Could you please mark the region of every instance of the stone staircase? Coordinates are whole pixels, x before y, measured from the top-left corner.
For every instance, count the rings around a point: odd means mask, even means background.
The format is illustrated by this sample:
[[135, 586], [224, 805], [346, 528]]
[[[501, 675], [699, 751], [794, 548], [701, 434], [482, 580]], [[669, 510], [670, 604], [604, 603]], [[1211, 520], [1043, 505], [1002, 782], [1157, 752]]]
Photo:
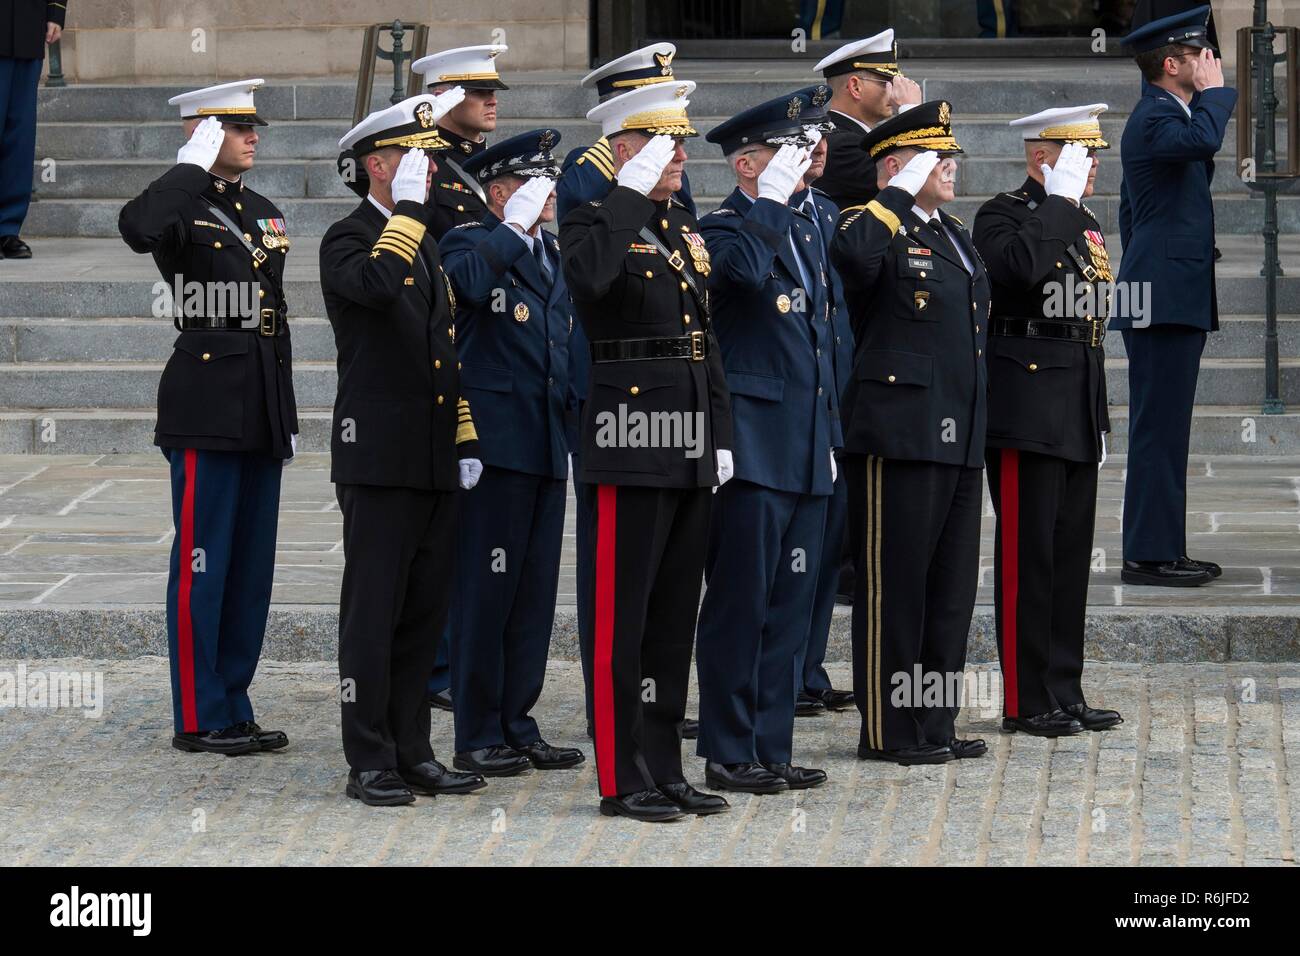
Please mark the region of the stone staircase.
[[[43, 91], [34, 182], [39, 192], [25, 231], [37, 251], [31, 263], [0, 262], [0, 452], [98, 453], [149, 449], [157, 379], [175, 334], [167, 320], [149, 318], [156, 275], [150, 258], [132, 255], [116, 235], [120, 205], [171, 165], [182, 134], [167, 98], [186, 87], [176, 86], [85, 86]], [[264, 133], [250, 184], [275, 199], [284, 210], [294, 242], [286, 274], [295, 341], [295, 373], [306, 450], [324, 451], [335, 382], [333, 341], [320, 298], [316, 259], [318, 237], [356, 204], [335, 173], [336, 141], [349, 124], [352, 82], [279, 82], [259, 93], [259, 111], [274, 123]], [[1019, 142], [1006, 120], [1053, 105], [1107, 101], [1113, 107], [1102, 125], [1115, 148], [1105, 155], [1093, 208], [1117, 248], [1120, 131], [1139, 90], [1135, 70], [1125, 61], [999, 64], [997, 82], [989, 82], [990, 62], [915, 61], [910, 72], [925, 83], [927, 97], [953, 101], [957, 136], [965, 148], [956, 213], [969, 221], [984, 198], [1023, 181]], [[1282, 455], [1300, 449], [1300, 415], [1258, 416], [1263, 387], [1263, 283], [1258, 277], [1263, 206], [1234, 176], [1235, 126], [1220, 157], [1214, 193], [1220, 244], [1219, 293], [1224, 330], [1211, 337], [1202, 369], [1192, 453]], [[794, 64], [682, 62], [678, 74], [699, 81], [690, 110], [701, 133], [741, 108], [806, 84], [811, 77]], [[592, 103], [573, 73], [536, 73], [511, 76], [513, 88], [502, 97], [501, 137], [543, 124], [562, 132], [561, 150], [588, 143], [594, 132], [581, 116]], [[1279, 288], [1283, 399], [1300, 402], [1300, 242], [1287, 235], [1283, 248], [1288, 273]], [[730, 174], [716, 148], [702, 139], [689, 142], [691, 183], [702, 210], [712, 209], [731, 187]], [[1127, 370], [1120, 336], [1107, 337], [1115, 453], [1125, 448]], [[1282, 233], [1300, 234], [1300, 197], [1284, 197], [1280, 205]], [[48, 422], [57, 422], [57, 439], [48, 441]]]

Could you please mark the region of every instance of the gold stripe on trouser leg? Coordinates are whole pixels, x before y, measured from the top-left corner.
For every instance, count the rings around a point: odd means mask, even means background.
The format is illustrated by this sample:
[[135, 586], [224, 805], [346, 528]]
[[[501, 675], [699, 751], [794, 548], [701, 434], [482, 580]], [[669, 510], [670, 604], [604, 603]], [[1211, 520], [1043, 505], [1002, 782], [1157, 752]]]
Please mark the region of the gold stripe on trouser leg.
[[882, 714], [884, 690], [881, 677], [882, 602], [883, 586], [881, 575], [882, 501], [883, 483], [883, 459], [877, 457], [874, 462], [875, 472], [875, 483], [874, 500], [875, 510], [873, 519], [875, 530], [874, 538], [873, 573], [875, 584], [872, 611], [874, 621], [875, 645], [875, 686], [877, 691], [875, 702], [877, 731], [881, 739], [879, 746], [883, 750], [883, 718]]
[[873, 517], [874, 509], [873, 482], [873, 464], [874, 456], [868, 455], [866, 460], [865, 479], [864, 531], [864, 545], [862, 553], [864, 567], [859, 570], [865, 577], [864, 593], [866, 604], [860, 611], [865, 617], [865, 638], [863, 652], [863, 674], [865, 699], [864, 718], [866, 726], [868, 746], [874, 749], [878, 747], [876, 737], [874, 701], [875, 691], [873, 680], [873, 628], [872, 597], [874, 585], [872, 556], [873, 548]]
[[996, 18], [996, 37], [1003, 38], [1007, 37], [1007, 27], [1006, 18], [1003, 0], [993, 0], [993, 4]]

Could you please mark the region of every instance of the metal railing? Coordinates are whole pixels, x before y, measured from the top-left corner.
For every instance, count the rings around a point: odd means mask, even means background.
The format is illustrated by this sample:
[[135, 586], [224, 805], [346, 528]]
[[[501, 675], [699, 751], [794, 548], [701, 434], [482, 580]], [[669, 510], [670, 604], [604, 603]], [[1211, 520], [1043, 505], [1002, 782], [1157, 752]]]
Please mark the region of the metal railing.
[[[408, 65], [426, 54], [429, 28], [422, 23], [409, 28], [401, 19], [388, 23], [372, 24], [365, 29], [352, 121], [354, 126], [369, 114], [378, 61], [382, 60], [393, 64], [392, 92], [388, 101], [394, 104], [409, 96], [419, 92], [420, 83], [416, 75], [410, 71]], [[387, 50], [383, 48], [380, 41], [385, 32], [392, 40]]]

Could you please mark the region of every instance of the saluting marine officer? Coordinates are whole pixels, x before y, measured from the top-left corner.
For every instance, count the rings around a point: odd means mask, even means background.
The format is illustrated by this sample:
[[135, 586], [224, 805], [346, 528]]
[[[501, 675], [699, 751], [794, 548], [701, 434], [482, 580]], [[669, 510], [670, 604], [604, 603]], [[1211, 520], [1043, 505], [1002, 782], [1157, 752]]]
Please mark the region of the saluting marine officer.
[[[992, 313], [987, 353], [989, 401], [986, 461], [990, 493], [997, 518], [994, 557], [996, 619], [1004, 694], [1004, 729], [1051, 737], [1114, 726], [1122, 720], [1117, 712], [1087, 707], [1081, 685], [1088, 586], [1103, 432], [1109, 431], [1103, 345], [1113, 277], [1101, 227], [1083, 200], [1092, 194], [1099, 163], [1096, 151], [1108, 148], [1098, 121], [1106, 104], [1049, 109], [1010, 123], [1023, 135], [1028, 177], [1018, 190], [1000, 194], [981, 206], [972, 235], [992, 281]], [[1085, 305], [1082, 315], [1073, 312], [1075, 302]]]
[[412, 803], [415, 794], [466, 793], [485, 785], [480, 775], [451, 772], [435, 759], [430, 744], [430, 714], [425, 688], [451, 597], [460, 488], [471, 489], [483, 470], [468, 402], [461, 397], [454, 320], [454, 295], [427, 227], [431, 213], [426, 203], [432, 171], [427, 151], [445, 147], [436, 128], [436, 119], [462, 98], [464, 92], [454, 88], [436, 97], [421, 94], [369, 115], [338, 143], [364, 164], [370, 191], [356, 209], [329, 228], [320, 245], [320, 271], [325, 303], [337, 344], [338, 390], [332, 421], [331, 472], [343, 518], [344, 569], [340, 601], [339, 657], [343, 747], [350, 769], [346, 793], [372, 806]]
[[[175, 730], [172, 745], [181, 750], [240, 754], [286, 747], [286, 734], [259, 728], [247, 693], [260, 655], [271, 597], [282, 467], [294, 453], [297, 422], [283, 273], [289, 241], [282, 213], [272, 202], [244, 185], [243, 176], [252, 167], [263, 120], [257, 115], [253, 93], [264, 84], [260, 79], [228, 83], [173, 97], [189, 140], [178, 152], [177, 164], [122, 208], [118, 230], [133, 252], [151, 253], [165, 282], [175, 284], [178, 336], [159, 383], [155, 442], [169, 460], [175, 528], [167, 593], [168, 636]], [[238, 290], [238, 301], [221, 303], [212, 292], [219, 288]], [[202, 283], [207, 293], [195, 311], [192, 283]]]
[[939, 208], [953, 199], [958, 145], [952, 135], [950, 104], [934, 100], [878, 125], [861, 142], [877, 166], [881, 193], [865, 206], [846, 210], [830, 251], [845, 286], [855, 334], [854, 376], [844, 416], [850, 523], [857, 578], [852, 625], [855, 693], [863, 721], [858, 756], [906, 764], [942, 762], [986, 753], [983, 740], [957, 740], [954, 727], [978, 575], [982, 467], [985, 441], [987, 385], [983, 352], [988, 333], [990, 282], [963, 224]]
[[[569, 358], [570, 379], [577, 404], [569, 420], [576, 509], [576, 580], [578, 596], [577, 617], [589, 737], [593, 719], [591, 674], [592, 624], [589, 613], [594, 557], [587, 551], [595, 510], [595, 487], [580, 480], [581, 463], [577, 429], [587, 395], [590, 372], [589, 348], [580, 324], [576, 326], [570, 339]], [[607, 138], [603, 136], [589, 147], [572, 149], [564, 160], [556, 193], [557, 218], [560, 222], [574, 209], [590, 201], [603, 199], [616, 185], [613, 154]], [[596, 88], [600, 103], [643, 86], [675, 82], [672, 64], [676, 49], [672, 43], [656, 43], [619, 57], [589, 73], [581, 82], [582, 88]], [[681, 174], [681, 186], [673, 196], [690, 214], [696, 215], [685, 168]], [[690, 739], [698, 735], [698, 721], [688, 718], [683, 723], [683, 737]]]
[[569, 403], [568, 340], [575, 317], [559, 265], [558, 241], [542, 225], [555, 219], [554, 188], [560, 169], [551, 151], [561, 138], [550, 128], [521, 133], [471, 157], [464, 166], [483, 186], [491, 209], [484, 222], [460, 225], [444, 236], [439, 248], [456, 296], [462, 389], [473, 405], [484, 472], [462, 503], [455, 588], [449, 624], [457, 767], [492, 776], [510, 775], [529, 769], [563, 769], [584, 762], [581, 750], [549, 746], [530, 713], [542, 692], [558, 587], [568, 468], [565, 417]]
[[477, 180], [466, 172], [463, 163], [487, 148], [486, 135], [497, 127], [497, 91], [509, 89], [497, 73], [496, 58], [509, 50], [505, 44], [490, 44], [445, 50], [419, 59], [412, 66], [412, 72], [423, 75], [428, 93], [440, 94], [458, 86], [465, 91], [465, 99], [439, 119], [438, 133], [447, 144], [437, 161], [429, 199], [431, 210], [430, 231], [434, 240], [439, 241], [454, 226], [469, 222], [482, 222], [488, 210], [485, 194]]
[[838, 469], [832, 453], [839, 436], [826, 254], [818, 224], [801, 208], [792, 208], [792, 195], [806, 196], [805, 177], [821, 133], [807, 131], [802, 114], [812, 98], [794, 93], [751, 107], [715, 127], [705, 138], [722, 148], [738, 184], [719, 209], [700, 221], [711, 259], [708, 280], [714, 325], [730, 390], [736, 475], [714, 498], [697, 646], [701, 723], [697, 752], [706, 759], [706, 784], [711, 788], [763, 794], [819, 786], [827, 780], [825, 772], [792, 764], [797, 656], [809, 633], [828, 505]]
[[685, 112], [693, 82], [644, 86], [596, 106], [587, 119], [601, 123], [614, 155], [617, 186], [605, 197], [573, 210], [561, 225], [563, 271], [592, 351], [591, 387], [581, 427], [581, 480], [598, 486], [594, 542], [594, 729], [601, 813], [645, 820], [671, 819], [684, 812], [715, 812], [725, 800], [695, 791], [682, 776], [680, 742], [708, 528], [711, 488], [731, 476], [731, 423], [725, 375], [709, 318], [707, 292], [708, 253], [696, 220], [672, 198], [686, 157], [682, 139], [696, 134]]

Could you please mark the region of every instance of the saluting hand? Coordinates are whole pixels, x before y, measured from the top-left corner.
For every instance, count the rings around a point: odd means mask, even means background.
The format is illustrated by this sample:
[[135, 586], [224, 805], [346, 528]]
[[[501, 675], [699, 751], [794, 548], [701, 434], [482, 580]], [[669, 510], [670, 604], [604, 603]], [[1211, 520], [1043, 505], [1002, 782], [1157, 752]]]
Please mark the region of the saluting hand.
[[401, 158], [391, 184], [391, 191], [394, 204], [406, 200], [424, 203], [428, 196], [428, 159], [424, 152], [417, 148], [412, 148]]
[[177, 156], [177, 163], [189, 163], [199, 166], [205, 171], [210, 171], [218, 156], [224, 142], [225, 132], [222, 123], [215, 117], [208, 117], [196, 126], [188, 142], [179, 149]]
[[676, 143], [672, 137], [660, 134], [650, 139], [636, 155], [622, 166], [617, 175], [618, 185], [627, 187], [647, 196], [655, 188], [676, 151]]
[[939, 161], [939, 157], [936, 151], [931, 150], [920, 153], [912, 158], [907, 165], [891, 178], [888, 185], [900, 188], [916, 197], [924, 187], [932, 171]]
[[466, 91], [459, 85], [434, 96], [434, 121], [436, 125], [444, 116], [463, 101], [466, 96]]
[[1078, 143], [1067, 143], [1062, 149], [1054, 167], [1044, 164], [1040, 167], [1044, 177], [1044, 187], [1049, 196], [1061, 196], [1076, 205], [1080, 202], [1086, 189], [1092, 165], [1087, 148]]
[[1213, 50], [1205, 47], [1194, 62], [1194, 70], [1193, 79], [1195, 90], [1202, 91], [1212, 88], [1219, 88], [1224, 86], [1224, 79], [1221, 61], [1215, 56]]
[[782, 205], [786, 204], [801, 181], [811, 162], [811, 150], [787, 144], [779, 148], [757, 180], [758, 197], [772, 200]]
[[898, 75], [890, 80], [887, 85], [887, 104], [897, 112], [902, 112], [904, 107], [912, 106], [922, 103], [922, 93], [920, 85], [916, 82], [902, 75]]
[[544, 176], [532, 177], [516, 190], [506, 202], [503, 212], [503, 221], [518, 226], [521, 231], [526, 232], [530, 231], [540, 218], [546, 203], [555, 188], [554, 181]]

